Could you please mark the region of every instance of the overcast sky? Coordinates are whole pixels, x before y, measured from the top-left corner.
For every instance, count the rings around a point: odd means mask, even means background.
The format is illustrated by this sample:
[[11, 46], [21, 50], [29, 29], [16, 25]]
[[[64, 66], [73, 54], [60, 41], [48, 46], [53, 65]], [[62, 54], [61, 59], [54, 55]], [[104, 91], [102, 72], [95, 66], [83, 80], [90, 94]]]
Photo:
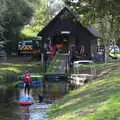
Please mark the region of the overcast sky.
[[54, 15], [58, 13], [62, 8], [64, 8], [65, 5], [63, 1], [61, 0], [48, 0], [48, 5], [51, 9]]

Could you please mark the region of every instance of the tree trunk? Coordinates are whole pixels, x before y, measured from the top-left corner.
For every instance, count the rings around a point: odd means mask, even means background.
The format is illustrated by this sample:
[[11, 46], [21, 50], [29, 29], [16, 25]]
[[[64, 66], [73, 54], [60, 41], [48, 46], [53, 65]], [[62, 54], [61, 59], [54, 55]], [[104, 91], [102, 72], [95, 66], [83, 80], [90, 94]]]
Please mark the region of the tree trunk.
[[105, 44], [105, 62], [106, 64], [109, 60], [109, 45]]

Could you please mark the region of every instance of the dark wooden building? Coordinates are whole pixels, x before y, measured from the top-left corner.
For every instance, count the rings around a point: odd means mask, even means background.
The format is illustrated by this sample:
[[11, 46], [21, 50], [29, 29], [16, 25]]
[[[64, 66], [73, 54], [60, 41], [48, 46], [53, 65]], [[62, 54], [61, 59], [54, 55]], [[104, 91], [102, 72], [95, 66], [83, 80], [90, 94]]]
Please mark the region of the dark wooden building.
[[57, 50], [61, 52], [68, 52], [72, 49], [74, 52], [73, 54], [79, 58], [80, 59], [89, 59], [96, 54], [97, 39], [98, 38], [94, 35], [87, 29], [76, 19], [75, 14], [74, 16], [72, 12], [70, 12], [66, 7], [59, 13], [54, 18], [48, 25], [43, 28], [43, 30], [38, 33], [38, 36], [41, 36], [43, 41], [43, 45], [45, 43], [49, 44], [56, 46]]

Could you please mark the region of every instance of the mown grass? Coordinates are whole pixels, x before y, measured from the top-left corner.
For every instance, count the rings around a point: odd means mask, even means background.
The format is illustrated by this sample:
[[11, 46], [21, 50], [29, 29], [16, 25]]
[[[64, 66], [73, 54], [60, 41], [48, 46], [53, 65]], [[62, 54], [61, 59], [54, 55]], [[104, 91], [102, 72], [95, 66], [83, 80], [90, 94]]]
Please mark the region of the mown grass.
[[[115, 70], [110, 71], [106, 78], [105, 76], [104, 79], [99, 79], [101, 78], [92, 81], [84, 86], [78, 89], [72, 91], [61, 99], [55, 102], [48, 112], [48, 116], [47, 120], [116, 120], [120, 119], [120, 68], [118, 68]], [[119, 62], [116, 63], [114, 63], [119, 65]]]
[[33, 73], [40, 73], [42, 71], [42, 67], [39, 62], [29, 62], [25, 63], [27, 62], [23, 62], [21, 63], [0, 63], [0, 82], [2, 82], [3, 80], [3, 82], [7, 80], [9, 76], [12, 76], [17, 75], [24, 72], [26, 70], [28, 70]]
[[55, 56], [48, 67], [47, 72], [50, 73], [56, 73], [57, 70], [59, 65], [60, 65], [60, 58], [59, 57], [61, 56]]

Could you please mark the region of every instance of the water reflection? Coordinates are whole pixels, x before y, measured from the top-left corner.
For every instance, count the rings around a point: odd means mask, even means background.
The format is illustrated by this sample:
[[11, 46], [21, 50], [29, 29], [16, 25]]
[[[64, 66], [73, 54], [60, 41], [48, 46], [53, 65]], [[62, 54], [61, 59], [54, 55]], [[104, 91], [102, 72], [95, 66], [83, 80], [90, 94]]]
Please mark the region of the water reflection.
[[[20, 106], [20, 108], [21, 120], [40, 120], [47, 116], [47, 112], [48, 108], [52, 105], [51, 104], [43, 103], [39, 103], [35, 101], [35, 103], [31, 105]], [[22, 89], [20, 89], [20, 95], [24, 95], [24, 90]], [[33, 90], [38, 90], [36, 89], [31, 89], [31, 91], [30, 95], [33, 96], [33, 94], [31, 93], [36, 93], [38, 92], [33, 92]], [[34, 95], [34, 98], [36, 101], [35, 97], [36, 97], [38, 96], [35, 96], [35, 94]]]
[[21, 120], [42, 120], [42, 119], [47, 117], [47, 111], [49, 107], [51, 107], [52, 104], [40, 103], [41, 104], [36, 104], [28, 106], [20, 106], [21, 118]]
[[20, 106], [21, 116], [21, 120], [29, 120], [30, 118], [29, 106]]
[[[33, 105], [27, 106], [20, 106], [18, 103], [19, 97], [20, 95], [24, 95], [24, 89], [19, 89], [19, 91], [16, 89], [11, 89], [11, 88], [6, 91], [2, 91], [1, 89], [1, 97], [0, 102], [1, 100], [0, 109], [0, 120], [41, 120], [46, 117], [47, 117], [47, 111], [49, 107], [51, 107], [52, 102], [57, 98], [64, 95], [65, 92], [66, 94], [66, 83], [60, 82], [55, 82], [57, 83], [47, 81], [45, 84], [44, 89], [43, 91], [42, 87], [32, 88], [31, 91], [31, 97], [32, 95], [35, 100], [35, 103]], [[44, 103], [37, 103], [39, 102], [38, 95], [43, 95], [44, 93]], [[7, 103], [7, 105], [5, 106], [3, 105]]]

